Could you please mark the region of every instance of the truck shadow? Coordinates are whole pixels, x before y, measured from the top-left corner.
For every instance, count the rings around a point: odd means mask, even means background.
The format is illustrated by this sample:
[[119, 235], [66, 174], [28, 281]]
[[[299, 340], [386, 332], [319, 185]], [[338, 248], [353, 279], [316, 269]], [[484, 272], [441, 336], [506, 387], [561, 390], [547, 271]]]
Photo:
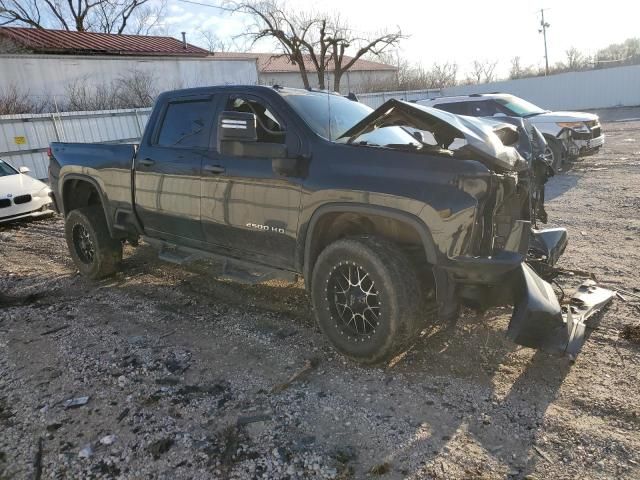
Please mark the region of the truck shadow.
[[571, 171], [571, 165], [568, 169], [550, 179], [545, 186], [545, 200], [549, 201], [561, 196], [573, 188], [576, 187], [580, 177], [575, 173]]
[[[567, 358], [555, 356], [514, 345], [504, 337], [504, 328], [487, 328], [487, 324], [506, 323], [500, 320], [501, 312], [491, 312], [476, 327], [465, 321], [455, 329], [445, 329], [420, 340], [414, 347], [413, 352], [393, 367], [395, 371], [411, 375], [418, 371], [438, 376], [447, 374], [463, 385], [463, 393], [458, 395], [459, 389], [452, 386], [453, 396], [444, 389], [426, 389], [436, 393], [435, 403], [425, 404], [423, 417], [432, 434], [426, 438], [416, 429], [414, 442], [410, 442], [403, 451], [394, 451], [393, 457], [399, 459], [419, 455], [423, 466], [410, 473], [417, 478], [424, 476], [439, 478], [484, 477], [488, 472], [482, 467], [472, 472], [463, 470], [456, 472], [455, 458], [451, 453], [450, 441], [464, 431], [490, 457], [493, 468], [506, 470], [500, 477], [521, 478], [534, 471], [544, 452], [538, 445], [539, 430], [543, 429], [545, 415], [549, 407], [556, 399], [560, 389], [571, 369], [571, 361]], [[449, 413], [446, 423], [441, 420], [443, 410]]]

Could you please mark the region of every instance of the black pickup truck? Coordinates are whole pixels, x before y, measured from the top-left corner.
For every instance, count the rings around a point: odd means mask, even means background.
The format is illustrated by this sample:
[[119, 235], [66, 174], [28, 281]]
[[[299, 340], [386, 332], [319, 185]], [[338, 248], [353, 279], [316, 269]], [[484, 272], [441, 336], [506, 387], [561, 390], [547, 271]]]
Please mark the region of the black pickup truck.
[[65, 216], [66, 239], [73, 259], [82, 274], [97, 279], [118, 270], [124, 241], [137, 246], [139, 238], [156, 247], [162, 259], [180, 263], [210, 258], [223, 260], [229, 271], [259, 279], [303, 275], [319, 326], [338, 351], [362, 363], [375, 363], [391, 357], [407, 345], [435, 310], [441, 321], [454, 322], [462, 305], [484, 309], [496, 305], [515, 305], [507, 334], [517, 343], [559, 352], [580, 342], [580, 325], [564, 316], [550, 284], [537, 275], [554, 264], [568, 243], [564, 229], [536, 230], [535, 223], [543, 217], [544, 183], [548, 174], [543, 150], [535, 148], [535, 135], [526, 126], [487, 122], [393, 99], [375, 110], [348, 98], [325, 92], [261, 86], [217, 86], [168, 92], [158, 98], [139, 146], [123, 145], [53, 143], [50, 149], [50, 180], [58, 210]]

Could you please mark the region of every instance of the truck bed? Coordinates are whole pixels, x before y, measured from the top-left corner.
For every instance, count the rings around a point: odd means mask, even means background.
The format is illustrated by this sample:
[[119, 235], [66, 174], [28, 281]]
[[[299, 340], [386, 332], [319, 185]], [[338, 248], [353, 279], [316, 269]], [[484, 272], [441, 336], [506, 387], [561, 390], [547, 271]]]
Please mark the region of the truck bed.
[[132, 144], [119, 144], [59, 143], [51, 143], [51, 154], [49, 170], [49, 175], [51, 186], [55, 193], [56, 198], [63, 199], [65, 185], [76, 177], [82, 176], [84, 182], [88, 177], [93, 180], [104, 197], [102, 200], [109, 223], [112, 225], [118, 210], [133, 211], [133, 190], [132, 186], [133, 176], [132, 166], [137, 146]]

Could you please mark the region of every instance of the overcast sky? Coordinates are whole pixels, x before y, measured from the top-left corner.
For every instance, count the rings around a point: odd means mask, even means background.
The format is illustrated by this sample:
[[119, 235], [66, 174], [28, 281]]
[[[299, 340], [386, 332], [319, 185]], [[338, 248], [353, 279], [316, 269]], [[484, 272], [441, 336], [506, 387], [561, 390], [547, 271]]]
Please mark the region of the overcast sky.
[[[342, 18], [348, 20], [352, 28], [361, 32], [377, 32], [385, 29], [394, 31], [398, 26], [411, 37], [401, 42], [400, 54], [427, 67], [434, 62], [457, 62], [463, 72], [474, 59], [499, 62], [499, 73], [506, 76], [512, 56], [520, 56], [522, 65], [544, 65], [544, 51], [542, 35], [538, 33], [541, 6], [546, 8], [545, 17], [550, 26], [547, 33], [550, 64], [564, 60], [566, 50], [573, 46], [589, 54], [606, 45], [632, 37], [640, 37], [640, 3], [636, 0], [584, 0], [568, 2], [509, 0], [468, 0], [434, 1], [324, 0], [320, 3], [301, 0], [289, 0], [288, 4], [297, 9], [314, 8], [329, 12], [339, 12]], [[248, 19], [213, 8], [186, 3], [179, 0], [168, 0], [166, 25], [172, 35], [179, 36], [181, 31], [186, 31], [190, 42], [197, 43], [196, 29], [201, 28], [212, 30], [221, 38], [229, 38], [245, 31]], [[194, 0], [204, 4], [221, 5], [217, 0]], [[259, 45], [258, 50], [269, 50], [269, 45]]]

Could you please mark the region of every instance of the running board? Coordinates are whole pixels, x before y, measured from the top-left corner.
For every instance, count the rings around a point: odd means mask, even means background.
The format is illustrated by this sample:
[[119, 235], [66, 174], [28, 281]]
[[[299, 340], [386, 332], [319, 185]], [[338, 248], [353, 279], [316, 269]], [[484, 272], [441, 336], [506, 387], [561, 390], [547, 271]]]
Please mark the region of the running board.
[[240, 283], [252, 285], [274, 279], [278, 279], [293, 282], [297, 281], [297, 274], [284, 270], [274, 268], [251, 262], [188, 247], [180, 246], [161, 240], [144, 236], [143, 240], [158, 250], [158, 259], [178, 265], [183, 266], [199, 261], [212, 261], [221, 267], [221, 272], [216, 276]]

